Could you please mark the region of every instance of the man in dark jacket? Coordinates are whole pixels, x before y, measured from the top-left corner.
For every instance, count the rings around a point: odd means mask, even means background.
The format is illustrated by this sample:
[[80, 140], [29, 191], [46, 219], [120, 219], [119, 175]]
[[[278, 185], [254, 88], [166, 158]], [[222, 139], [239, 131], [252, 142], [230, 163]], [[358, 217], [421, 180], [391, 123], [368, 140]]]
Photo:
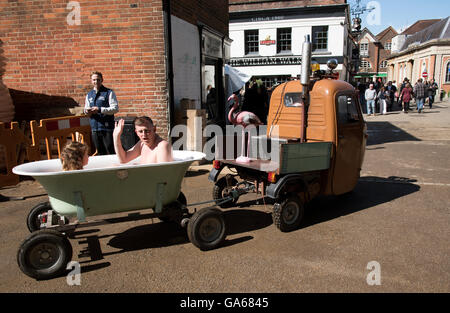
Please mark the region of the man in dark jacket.
[[99, 155], [115, 154], [113, 138], [112, 134], [115, 126], [114, 115], [118, 110], [118, 103], [114, 91], [103, 86], [103, 75], [99, 72], [93, 72], [91, 75], [91, 82], [94, 88], [86, 95], [84, 112], [90, 116], [90, 122], [92, 133], [92, 139]]
[[424, 104], [426, 88], [425, 84], [423, 84], [423, 82], [422, 78], [420, 78], [414, 87], [413, 93], [416, 100], [418, 113], [422, 113]]

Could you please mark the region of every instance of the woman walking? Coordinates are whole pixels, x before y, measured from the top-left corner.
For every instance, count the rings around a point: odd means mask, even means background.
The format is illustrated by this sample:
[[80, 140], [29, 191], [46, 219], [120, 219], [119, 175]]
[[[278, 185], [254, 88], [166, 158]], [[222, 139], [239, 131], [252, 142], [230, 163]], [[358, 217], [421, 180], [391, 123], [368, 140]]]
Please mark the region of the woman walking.
[[401, 93], [400, 96], [401, 101], [402, 99], [403, 107], [403, 111], [404, 113], [408, 113], [409, 109], [409, 105], [413, 95], [413, 90], [410, 83], [407, 83], [405, 88], [403, 88]]

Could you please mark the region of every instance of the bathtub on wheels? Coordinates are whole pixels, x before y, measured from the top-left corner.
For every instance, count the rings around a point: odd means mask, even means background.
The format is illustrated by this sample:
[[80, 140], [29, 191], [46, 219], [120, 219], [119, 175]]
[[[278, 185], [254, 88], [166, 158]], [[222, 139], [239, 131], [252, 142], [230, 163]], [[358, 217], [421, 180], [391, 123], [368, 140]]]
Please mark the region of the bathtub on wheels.
[[[127, 164], [120, 164], [116, 155], [94, 156], [89, 158], [89, 162], [83, 170], [63, 171], [60, 160], [56, 159], [32, 162], [16, 166], [12, 171], [18, 175], [31, 176], [39, 182], [48, 193], [49, 200], [32, 208], [27, 218], [27, 225], [31, 233], [19, 248], [17, 259], [20, 269], [28, 276], [38, 279], [47, 279], [59, 276], [64, 273], [72, 257], [72, 248], [68, 239], [77, 228], [136, 219], [157, 217], [164, 222], [173, 221], [187, 227], [188, 237], [193, 244], [202, 250], [215, 249], [225, 238], [225, 222], [219, 209], [208, 207], [191, 214], [187, 208], [186, 198], [180, 190], [182, 181], [190, 165], [195, 161], [202, 160], [205, 156], [202, 152], [173, 150], [174, 161], [155, 164], [139, 164], [139, 158]], [[144, 215], [134, 214], [128, 219], [119, 218], [94, 221], [86, 221], [88, 217], [146, 209], [152, 209], [153, 213]], [[71, 217], [77, 220], [72, 223], [68, 223]]]

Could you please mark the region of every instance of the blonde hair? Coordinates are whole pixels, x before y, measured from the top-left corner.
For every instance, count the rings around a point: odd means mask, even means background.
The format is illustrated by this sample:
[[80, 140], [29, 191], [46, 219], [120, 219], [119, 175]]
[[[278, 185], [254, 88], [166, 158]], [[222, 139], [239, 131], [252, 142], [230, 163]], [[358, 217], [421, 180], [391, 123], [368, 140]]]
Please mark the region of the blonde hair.
[[74, 141], [66, 144], [61, 153], [61, 158], [62, 167], [64, 171], [74, 170], [78, 170], [83, 169], [83, 161], [85, 153], [88, 152], [88, 147], [86, 144]]

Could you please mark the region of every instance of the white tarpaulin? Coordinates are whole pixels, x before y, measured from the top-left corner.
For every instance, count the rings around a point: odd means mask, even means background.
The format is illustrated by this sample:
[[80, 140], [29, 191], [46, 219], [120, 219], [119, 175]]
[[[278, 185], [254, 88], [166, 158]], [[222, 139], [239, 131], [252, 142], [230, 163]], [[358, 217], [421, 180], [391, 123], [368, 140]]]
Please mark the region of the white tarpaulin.
[[228, 90], [227, 98], [233, 93], [239, 90], [243, 87], [244, 87], [246, 82], [250, 80], [251, 76], [239, 71], [236, 69], [227, 64], [225, 64], [225, 75], [228, 75], [227, 84], [227, 92]]

